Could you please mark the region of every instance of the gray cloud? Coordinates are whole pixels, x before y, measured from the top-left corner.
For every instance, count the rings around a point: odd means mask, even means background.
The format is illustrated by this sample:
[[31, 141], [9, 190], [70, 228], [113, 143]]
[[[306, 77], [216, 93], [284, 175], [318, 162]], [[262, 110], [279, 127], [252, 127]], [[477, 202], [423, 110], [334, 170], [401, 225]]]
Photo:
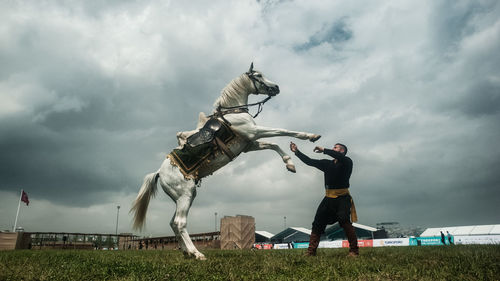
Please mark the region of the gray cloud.
[[335, 49], [339, 49], [341, 47], [340, 44], [351, 39], [353, 35], [352, 31], [348, 27], [345, 20], [339, 20], [332, 24], [323, 26], [322, 28], [309, 38], [309, 39], [305, 44], [294, 47], [298, 51], [307, 50], [320, 45], [323, 43], [328, 43], [332, 45]]
[[500, 83], [491, 81], [477, 81], [480, 82], [476, 85], [472, 85], [462, 98], [456, 101], [450, 106], [459, 110], [464, 114], [466, 114], [472, 117], [480, 117], [486, 115], [498, 115], [500, 108]]

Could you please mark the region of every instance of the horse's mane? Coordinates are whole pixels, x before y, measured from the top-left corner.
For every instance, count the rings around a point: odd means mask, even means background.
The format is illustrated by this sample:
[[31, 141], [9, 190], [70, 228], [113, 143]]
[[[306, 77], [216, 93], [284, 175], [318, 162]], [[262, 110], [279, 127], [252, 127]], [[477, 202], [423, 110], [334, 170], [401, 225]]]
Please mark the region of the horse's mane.
[[243, 74], [238, 77], [232, 80], [226, 87], [222, 89], [220, 97], [216, 100], [214, 104], [214, 108], [218, 108], [219, 105], [225, 107], [246, 104], [248, 101], [248, 95], [247, 91], [249, 80], [248, 76], [245, 74]]

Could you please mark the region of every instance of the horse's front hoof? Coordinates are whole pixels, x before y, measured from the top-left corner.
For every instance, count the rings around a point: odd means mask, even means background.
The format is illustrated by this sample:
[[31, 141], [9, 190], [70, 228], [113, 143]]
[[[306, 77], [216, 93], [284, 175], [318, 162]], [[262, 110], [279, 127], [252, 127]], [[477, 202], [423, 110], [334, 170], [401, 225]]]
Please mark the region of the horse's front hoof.
[[187, 259], [191, 259], [193, 258], [197, 260], [206, 260], [206, 258], [202, 253], [198, 252], [192, 253], [184, 252], [184, 257]]
[[286, 166], [287, 170], [293, 173], [297, 173], [296, 172], [295, 166], [291, 164], [287, 164]]
[[321, 138], [321, 135], [318, 135], [317, 134], [313, 135], [309, 140], [312, 142], [315, 142]]
[[195, 253], [196, 260], [201, 260], [203, 261], [208, 259], [202, 254], [200, 253], [197, 253], [196, 255]]

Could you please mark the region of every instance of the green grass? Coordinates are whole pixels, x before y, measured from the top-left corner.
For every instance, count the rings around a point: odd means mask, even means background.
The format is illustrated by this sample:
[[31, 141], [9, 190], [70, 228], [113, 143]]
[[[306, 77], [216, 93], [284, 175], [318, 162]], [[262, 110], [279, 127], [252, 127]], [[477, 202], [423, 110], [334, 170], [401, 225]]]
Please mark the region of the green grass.
[[500, 245], [478, 246], [458, 246], [362, 248], [360, 258], [346, 258], [347, 249], [320, 249], [317, 257], [303, 257], [304, 250], [262, 250], [258, 251], [244, 250], [205, 250], [208, 261], [199, 261], [191, 259], [185, 259], [180, 251], [114, 251], [62, 250], [21, 250], [0, 252], [0, 280], [500, 280]]

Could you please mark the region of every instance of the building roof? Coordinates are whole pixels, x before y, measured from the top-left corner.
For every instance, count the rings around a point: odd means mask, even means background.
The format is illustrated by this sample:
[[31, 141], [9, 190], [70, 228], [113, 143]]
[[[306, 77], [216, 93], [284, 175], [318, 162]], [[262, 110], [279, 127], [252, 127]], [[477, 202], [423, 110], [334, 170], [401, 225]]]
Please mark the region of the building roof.
[[269, 239], [275, 235], [271, 233], [266, 231], [255, 231], [255, 233]]
[[377, 231], [377, 229], [372, 227], [356, 223], [352, 223], [352, 224], [354, 227], [362, 229], [373, 232]]
[[270, 239], [273, 241], [286, 241], [284, 242], [293, 241], [297, 241], [308, 240], [311, 233], [311, 230], [301, 227], [290, 227], [286, 229], [275, 235]]
[[[329, 240], [334, 240], [343, 239], [345, 238], [345, 234], [342, 227], [340, 226], [338, 222], [335, 223], [327, 228], [326, 229], [324, 235]], [[374, 234], [377, 230], [377, 229], [372, 227], [356, 223], [352, 223], [353, 226], [356, 232], [356, 235], [359, 237], [369, 238], [373, 238]]]
[[452, 235], [461, 235], [465, 236], [472, 235], [500, 235], [500, 223], [495, 225], [481, 225], [463, 226], [441, 227], [431, 228], [427, 228], [420, 236], [424, 237], [435, 236], [440, 236], [441, 230], [445, 235], [447, 231]]
[[306, 228], [300, 227], [290, 227], [290, 229], [292, 229], [298, 232], [304, 233], [309, 235], [311, 234], [311, 230]]

